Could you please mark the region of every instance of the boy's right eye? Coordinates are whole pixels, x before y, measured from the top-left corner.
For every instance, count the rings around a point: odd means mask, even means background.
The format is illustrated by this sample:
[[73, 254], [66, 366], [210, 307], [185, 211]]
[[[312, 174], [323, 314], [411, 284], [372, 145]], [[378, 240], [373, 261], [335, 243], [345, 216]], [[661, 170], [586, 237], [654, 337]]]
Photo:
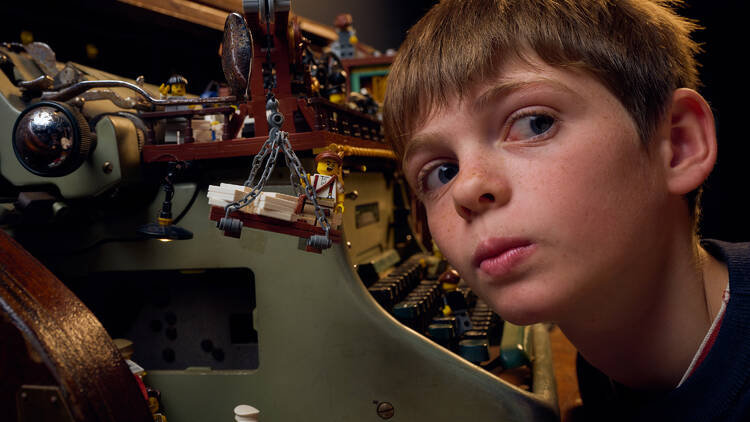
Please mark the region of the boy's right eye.
[[426, 193], [439, 188], [448, 183], [457, 175], [459, 168], [457, 163], [443, 162], [436, 165], [427, 167], [420, 172], [419, 178], [419, 186], [421, 191]]

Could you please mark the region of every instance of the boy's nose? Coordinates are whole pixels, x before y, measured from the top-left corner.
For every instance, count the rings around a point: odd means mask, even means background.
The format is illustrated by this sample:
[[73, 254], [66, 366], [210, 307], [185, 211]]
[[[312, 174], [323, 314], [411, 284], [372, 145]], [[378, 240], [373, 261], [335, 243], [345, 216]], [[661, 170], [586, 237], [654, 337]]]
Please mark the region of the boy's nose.
[[509, 201], [511, 191], [506, 181], [496, 175], [482, 171], [472, 166], [467, 167], [469, 168], [461, 167], [454, 185], [451, 190], [453, 197], [455, 209], [459, 216], [467, 221], [469, 221], [486, 211], [493, 208], [505, 205]]

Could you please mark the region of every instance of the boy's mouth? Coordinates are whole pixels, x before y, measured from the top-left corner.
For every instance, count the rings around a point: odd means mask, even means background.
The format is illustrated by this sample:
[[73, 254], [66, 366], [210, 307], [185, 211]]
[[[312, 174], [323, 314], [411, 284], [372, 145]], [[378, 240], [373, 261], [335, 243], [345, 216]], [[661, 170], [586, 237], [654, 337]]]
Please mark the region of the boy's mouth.
[[499, 277], [508, 273], [518, 264], [536, 249], [534, 244], [527, 239], [519, 238], [491, 238], [483, 240], [479, 243], [473, 256], [472, 263], [474, 267], [491, 276], [495, 277]]

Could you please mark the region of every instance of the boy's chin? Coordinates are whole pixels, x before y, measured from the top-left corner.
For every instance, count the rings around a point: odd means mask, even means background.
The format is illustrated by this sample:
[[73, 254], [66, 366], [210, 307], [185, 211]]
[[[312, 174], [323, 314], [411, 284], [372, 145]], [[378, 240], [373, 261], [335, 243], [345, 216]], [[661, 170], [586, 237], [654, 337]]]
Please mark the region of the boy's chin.
[[533, 297], [513, 300], [502, 300], [492, 305], [494, 309], [502, 319], [516, 325], [527, 325], [544, 322], [550, 322], [555, 320], [554, 315], [552, 311], [552, 307], [538, 300], [533, 300]]
[[490, 289], [478, 292], [496, 313], [504, 320], [516, 325], [528, 325], [543, 322], [551, 322], [556, 320], [565, 304], [560, 298], [561, 292], [552, 291], [545, 282], [537, 280], [533, 282], [527, 279], [527, 282], [516, 283], [502, 287], [496, 290]]
[[515, 312], [505, 312], [504, 310], [500, 310], [499, 314], [502, 319], [512, 324], [522, 326], [534, 324], [544, 322], [548, 322], [548, 319], [541, 316], [540, 315], [514, 311]]

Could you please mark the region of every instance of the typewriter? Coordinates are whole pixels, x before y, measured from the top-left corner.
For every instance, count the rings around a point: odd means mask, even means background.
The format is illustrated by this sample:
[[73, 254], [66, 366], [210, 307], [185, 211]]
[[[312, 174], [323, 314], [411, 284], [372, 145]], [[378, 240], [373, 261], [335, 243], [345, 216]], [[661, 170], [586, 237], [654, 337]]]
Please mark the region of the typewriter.
[[[1, 210], [3, 229], [53, 273], [90, 311], [112, 339], [127, 339], [130, 359], [145, 369], [144, 384], [160, 393], [161, 407], [171, 422], [232, 420], [234, 407], [244, 403], [259, 409], [262, 421], [312, 420], [493, 421], [559, 420], [547, 326], [518, 327], [504, 322], [470, 290], [430, 246], [423, 219], [382, 139], [379, 121], [368, 114], [332, 102], [311, 87], [311, 64], [320, 65], [320, 53], [308, 48], [287, 1], [263, 0], [244, 3], [244, 12], [226, 20], [224, 51], [238, 53], [223, 62], [232, 95], [207, 99], [160, 100], [151, 94], [159, 88], [72, 63], [57, 63], [46, 46], [0, 45], [0, 171], [18, 195], [14, 207]], [[303, 168], [312, 169], [314, 156], [321, 150], [347, 151], [343, 154], [344, 209], [340, 227], [330, 229], [331, 247], [310, 253], [309, 238], [322, 233], [320, 226], [244, 216], [208, 202], [209, 186], [224, 182], [240, 186], [270, 134], [266, 111], [269, 91], [275, 96], [292, 151]], [[200, 105], [225, 119], [221, 141], [165, 143], [159, 127], [177, 115], [195, 123], [203, 112], [193, 108], [169, 112], [167, 105]], [[61, 126], [45, 127], [47, 131], [71, 130], [74, 152], [34, 151], [18, 130], [31, 119], [44, 120], [43, 111]], [[4, 276], [0, 299], [6, 333], [13, 329], [23, 332], [31, 350], [44, 338], [7, 295], [13, 281]], [[92, 404], [79, 401], [71, 380], [53, 379], [50, 387], [65, 405], [53, 420], [83, 420]], [[25, 399], [41, 391], [21, 382], [4, 390], [0, 402], [9, 418], [31, 414]], [[265, 173], [263, 191], [295, 196], [289, 163], [281, 163]], [[168, 202], [170, 224], [188, 230], [186, 238], [149, 238], [137, 230], [163, 216]], [[243, 221], [234, 231], [216, 229], [225, 216]], [[138, 391], [136, 383], [128, 378], [119, 389]], [[113, 413], [105, 420], [137, 420]], [[52, 373], [57, 359], [42, 358]], [[35, 354], [53, 354], [55, 350], [36, 347]]]

